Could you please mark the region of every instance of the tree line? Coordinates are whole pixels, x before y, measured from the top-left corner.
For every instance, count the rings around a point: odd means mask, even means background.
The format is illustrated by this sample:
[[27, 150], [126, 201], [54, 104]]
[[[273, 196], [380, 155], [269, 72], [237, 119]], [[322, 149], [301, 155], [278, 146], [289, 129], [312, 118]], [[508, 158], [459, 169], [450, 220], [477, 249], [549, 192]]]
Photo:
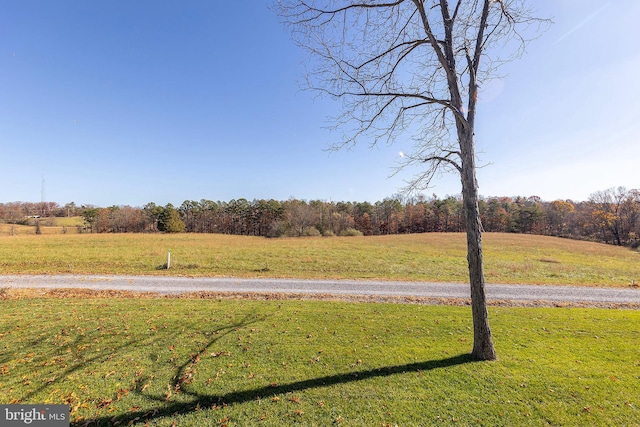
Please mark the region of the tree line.
[[[396, 195], [377, 202], [339, 202], [316, 200], [309, 201], [294, 199], [284, 201], [257, 199], [235, 199], [230, 201], [186, 200], [180, 206], [147, 204], [142, 207], [114, 206], [104, 208], [92, 206], [76, 206], [74, 202], [61, 206], [54, 202], [40, 203], [14, 202], [0, 204], [0, 219], [7, 223], [25, 224], [38, 218], [45, 221], [47, 217], [83, 216], [84, 222], [83, 231], [99, 233], [162, 232], [218, 233], [272, 237], [357, 235], [377, 235], [434, 232], [465, 232], [462, 197], [458, 196], [437, 197], [420, 195], [411, 197]], [[482, 226], [485, 232], [506, 232], [536, 234], [599, 241], [611, 244], [639, 247], [640, 243], [640, 190], [619, 187], [593, 193], [587, 201], [579, 202], [568, 200], [543, 201], [538, 197], [485, 197], [478, 200]]]

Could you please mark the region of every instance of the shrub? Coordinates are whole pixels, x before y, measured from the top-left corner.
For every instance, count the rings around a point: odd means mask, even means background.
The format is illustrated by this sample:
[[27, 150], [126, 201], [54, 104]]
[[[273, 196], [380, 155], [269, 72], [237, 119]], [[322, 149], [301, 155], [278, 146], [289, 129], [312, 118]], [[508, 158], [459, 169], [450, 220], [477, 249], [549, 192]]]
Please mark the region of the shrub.
[[266, 234], [266, 237], [271, 238], [275, 238], [282, 237], [286, 232], [286, 224], [285, 224], [281, 221], [276, 220], [271, 223], [271, 224]]
[[302, 234], [302, 236], [311, 237], [317, 237], [321, 236], [321, 234], [319, 230], [315, 227], [304, 227]]
[[348, 228], [340, 232], [340, 236], [344, 236], [355, 237], [363, 236], [363, 233], [360, 231], [356, 229], [352, 228]]

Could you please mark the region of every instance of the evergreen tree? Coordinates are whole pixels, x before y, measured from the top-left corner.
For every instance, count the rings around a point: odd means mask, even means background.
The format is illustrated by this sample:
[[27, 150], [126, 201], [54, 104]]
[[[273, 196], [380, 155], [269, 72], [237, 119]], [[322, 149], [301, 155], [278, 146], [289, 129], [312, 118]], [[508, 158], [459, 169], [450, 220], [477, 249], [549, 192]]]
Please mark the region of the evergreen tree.
[[185, 231], [185, 224], [182, 220], [179, 213], [171, 203], [168, 203], [163, 209], [159, 217], [158, 223], [158, 227], [159, 231], [170, 233], [177, 233]]

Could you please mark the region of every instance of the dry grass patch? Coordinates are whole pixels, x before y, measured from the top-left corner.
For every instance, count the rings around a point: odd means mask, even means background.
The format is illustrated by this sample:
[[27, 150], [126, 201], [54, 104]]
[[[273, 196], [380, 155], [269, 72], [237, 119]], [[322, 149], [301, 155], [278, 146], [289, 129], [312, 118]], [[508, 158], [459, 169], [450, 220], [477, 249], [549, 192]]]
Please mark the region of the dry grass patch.
[[[466, 282], [468, 277], [464, 233], [428, 233], [424, 234], [363, 237], [301, 238], [270, 239], [255, 237], [212, 234], [108, 234], [0, 236], [0, 274], [115, 274], [254, 277], [325, 279], [359, 279]], [[640, 281], [640, 256], [637, 251], [601, 244], [541, 236], [486, 233], [484, 241], [486, 278], [489, 283], [524, 283], [623, 286]], [[162, 269], [171, 250], [171, 270]]]

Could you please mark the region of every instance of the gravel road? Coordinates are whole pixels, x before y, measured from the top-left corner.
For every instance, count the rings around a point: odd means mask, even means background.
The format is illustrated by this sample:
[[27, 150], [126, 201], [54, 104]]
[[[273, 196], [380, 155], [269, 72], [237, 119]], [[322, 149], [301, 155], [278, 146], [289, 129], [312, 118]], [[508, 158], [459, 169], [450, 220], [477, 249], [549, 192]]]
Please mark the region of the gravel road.
[[[469, 286], [464, 284], [420, 282], [377, 281], [264, 279], [220, 278], [198, 278], [143, 276], [42, 275], [41, 275], [0, 275], [0, 288], [42, 288], [46, 289], [75, 288], [98, 290], [117, 290], [166, 294], [177, 294], [195, 292], [268, 293], [323, 295], [340, 295], [382, 297], [406, 297], [460, 299], [469, 298]], [[487, 284], [486, 289], [488, 301], [541, 301], [563, 303], [578, 303], [640, 305], [640, 288], [617, 288], [531, 285], [507, 285]]]

